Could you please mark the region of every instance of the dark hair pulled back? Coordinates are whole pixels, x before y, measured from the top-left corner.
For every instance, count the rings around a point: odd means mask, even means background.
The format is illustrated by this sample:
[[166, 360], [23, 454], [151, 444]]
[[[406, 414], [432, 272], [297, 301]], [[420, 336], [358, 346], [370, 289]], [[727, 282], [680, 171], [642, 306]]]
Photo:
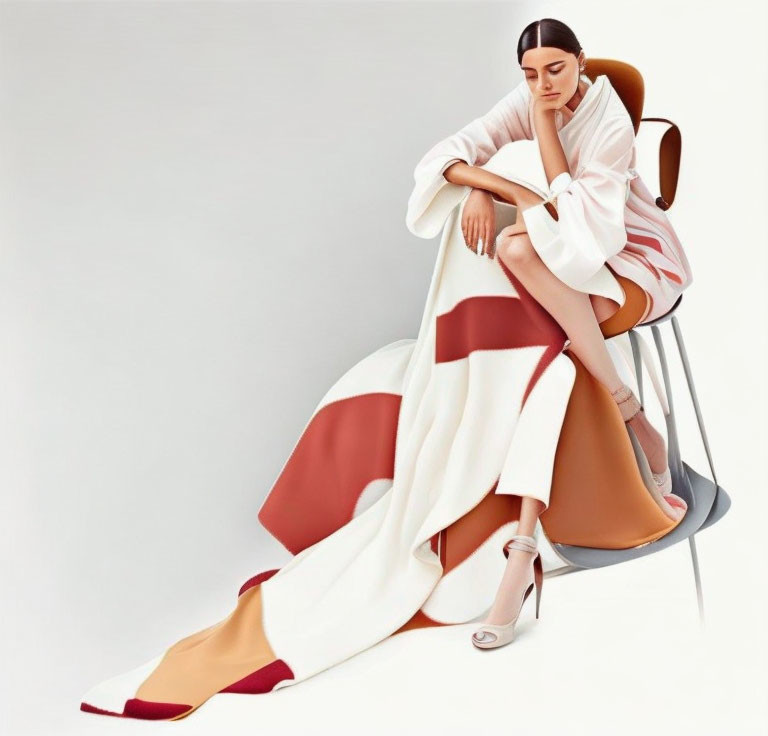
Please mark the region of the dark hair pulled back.
[[545, 18], [531, 23], [522, 31], [519, 39], [517, 49], [518, 64], [522, 64], [522, 57], [527, 50], [541, 46], [558, 48], [578, 56], [582, 49], [575, 34], [564, 22], [551, 18]]

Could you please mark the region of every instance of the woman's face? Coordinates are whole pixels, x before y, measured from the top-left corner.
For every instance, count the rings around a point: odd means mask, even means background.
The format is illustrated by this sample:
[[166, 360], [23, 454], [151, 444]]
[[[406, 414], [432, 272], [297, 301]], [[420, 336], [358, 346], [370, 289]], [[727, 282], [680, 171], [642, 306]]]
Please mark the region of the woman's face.
[[523, 55], [521, 63], [521, 68], [524, 72], [526, 80], [534, 97], [541, 97], [546, 100], [553, 102], [556, 108], [562, 107], [573, 97], [578, 87], [580, 63], [584, 61], [585, 56], [582, 49], [578, 58], [573, 54], [557, 48], [544, 46], [527, 50]]

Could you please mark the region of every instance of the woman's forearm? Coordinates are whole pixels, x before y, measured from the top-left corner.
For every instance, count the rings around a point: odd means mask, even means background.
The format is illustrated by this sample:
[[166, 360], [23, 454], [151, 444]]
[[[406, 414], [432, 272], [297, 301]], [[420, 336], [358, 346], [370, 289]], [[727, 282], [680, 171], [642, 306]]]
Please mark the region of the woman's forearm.
[[541, 202], [542, 198], [527, 188], [489, 171], [479, 167], [469, 165], [463, 161], [458, 161], [448, 168], [443, 174], [447, 181], [455, 184], [468, 186], [488, 191], [498, 199], [518, 206], [523, 209]]

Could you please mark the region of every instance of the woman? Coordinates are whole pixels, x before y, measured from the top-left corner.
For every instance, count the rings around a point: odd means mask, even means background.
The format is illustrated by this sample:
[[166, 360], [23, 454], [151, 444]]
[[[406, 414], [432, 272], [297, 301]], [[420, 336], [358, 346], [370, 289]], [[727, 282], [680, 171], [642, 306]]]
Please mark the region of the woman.
[[[419, 627], [467, 623], [489, 611], [483, 631], [471, 640], [480, 648], [508, 643], [529, 585], [532, 558], [539, 596], [544, 572], [564, 565], [551, 543], [619, 549], [642, 545], [668, 534], [681, 517], [640, 470], [622, 418], [635, 424], [657, 471], [663, 472], [653, 431], [638, 416], [626, 382], [617, 380], [619, 345], [601, 338], [616, 303], [623, 309], [641, 289], [621, 275], [618, 281], [602, 262], [607, 259], [646, 287], [661, 310], [675, 291], [665, 284], [655, 285], [632, 267], [644, 258], [642, 249], [621, 265], [612, 253], [590, 252], [588, 265], [567, 248], [616, 249], [631, 157], [625, 120], [604, 77], [589, 88], [577, 80], [581, 48], [557, 22], [530, 25], [521, 38], [520, 57], [529, 79], [485, 116], [432, 149], [417, 166], [406, 221], [412, 232], [423, 237], [442, 236], [418, 337], [389, 343], [352, 366], [322, 397], [259, 511], [259, 520], [294, 556], [283, 568], [260, 571], [240, 587], [235, 610], [226, 619], [182, 639], [145, 664], [94, 686], [81, 700], [81, 711], [154, 720], [184, 718], [217, 693], [265, 693], [299, 682], [398, 633]], [[520, 184], [520, 170], [503, 162], [508, 152], [516, 156], [538, 131], [546, 178], [556, 185], [546, 203]], [[554, 108], [569, 117], [568, 132], [591, 121], [602, 133], [585, 149], [558, 144]], [[680, 273], [680, 289], [691, 277], [665, 241], [658, 253], [665, 273]], [[634, 179], [630, 205], [642, 216], [648, 192]], [[664, 220], [635, 221], [636, 229], [662, 238]], [[530, 243], [559, 278], [572, 281], [568, 288], [536, 266]], [[497, 224], [518, 210], [523, 214], [493, 241]], [[528, 111], [528, 85], [543, 102]], [[621, 412], [600, 380], [611, 387]], [[598, 329], [592, 303], [602, 319]], [[537, 544], [538, 527], [547, 532]]]
[[[558, 321], [570, 338], [570, 348], [611, 393], [642, 447], [671, 518], [679, 518], [685, 511], [685, 502], [671, 494], [671, 480], [664, 438], [649, 422], [632, 389], [622, 381], [608, 353], [599, 324], [617, 312], [623, 300], [602, 264], [639, 284], [647, 293], [648, 307], [640, 322], [652, 320], [665, 313], [693, 279], [688, 261], [670, 223], [634, 170], [634, 128], [630, 117], [606, 76], [599, 77], [594, 85], [584, 76], [585, 54], [570, 28], [555, 19], [544, 19], [527, 25], [518, 41], [517, 56], [526, 79], [483, 116], [431, 149], [418, 165], [416, 179], [422, 183], [411, 198], [408, 224], [413, 233], [430, 236], [429, 223], [423, 221], [423, 204], [440, 195], [445, 182], [472, 188], [464, 206], [461, 226], [467, 247], [479, 255], [499, 258], [533, 297]], [[531, 585], [534, 545], [525, 539], [510, 555], [496, 601], [475, 641], [499, 643], [496, 635], [511, 634], [511, 627], [497, 626], [512, 621]], [[524, 186], [479, 168], [505, 143], [536, 137], [550, 192], [545, 199]], [[534, 497], [523, 497], [519, 534], [530, 536], [545, 504]], [[494, 198], [515, 204], [522, 215], [496, 237]]]

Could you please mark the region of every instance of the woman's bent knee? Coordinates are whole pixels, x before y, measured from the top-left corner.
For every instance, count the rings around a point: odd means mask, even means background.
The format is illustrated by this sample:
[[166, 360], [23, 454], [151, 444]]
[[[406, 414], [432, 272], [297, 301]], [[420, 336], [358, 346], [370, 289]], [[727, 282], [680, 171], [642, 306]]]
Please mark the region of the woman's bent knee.
[[620, 305], [615, 301], [609, 298], [603, 296], [589, 293], [589, 298], [598, 324], [614, 316], [620, 310]]
[[532, 261], [537, 256], [529, 237], [526, 233], [521, 233], [506, 237], [499, 243], [499, 256], [506, 264], [511, 265], [522, 266]]

